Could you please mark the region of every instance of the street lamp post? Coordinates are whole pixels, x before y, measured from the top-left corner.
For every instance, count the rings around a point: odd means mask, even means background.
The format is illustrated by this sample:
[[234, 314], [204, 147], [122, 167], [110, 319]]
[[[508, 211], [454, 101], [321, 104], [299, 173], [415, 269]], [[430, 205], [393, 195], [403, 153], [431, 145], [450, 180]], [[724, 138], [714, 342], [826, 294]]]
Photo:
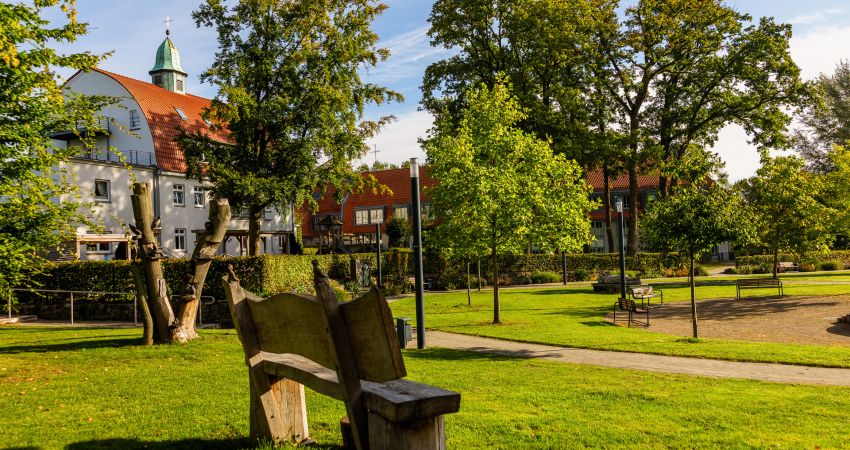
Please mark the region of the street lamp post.
[[376, 237], [377, 247], [376, 251], [377, 263], [377, 283], [379, 290], [382, 286], [381, 253], [382, 236], [381, 229], [381, 224], [377, 222], [376, 227]]
[[619, 216], [619, 244], [620, 266], [620, 276], [621, 298], [624, 299], [626, 298], [625, 251], [624, 246], [624, 229], [623, 206], [623, 201], [622, 197], [617, 197], [615, 201], [615, 206]]
[[413, 222], [413, 236], [415, 291], [416, 319], [417, 337], [417, 349], [425, 349], [424, 297], [424, 287], [423, 283], [424, 279], [422, 253], [420, 196], [419, 175], [419, 170], [417, 158], [410, 158], [410, 165], [411, 187]]

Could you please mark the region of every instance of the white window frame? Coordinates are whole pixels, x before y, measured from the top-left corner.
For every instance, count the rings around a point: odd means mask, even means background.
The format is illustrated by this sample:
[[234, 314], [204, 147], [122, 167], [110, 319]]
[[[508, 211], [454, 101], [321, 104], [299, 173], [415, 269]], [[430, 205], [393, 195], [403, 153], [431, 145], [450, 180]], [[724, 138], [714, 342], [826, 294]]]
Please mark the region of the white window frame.
[[355, 225], [368, 225], [370, 216], [369, 209], [362, 208], [364, 209], [355, 209], [354, 213], [354, 217]]
[[175, 82], [175, 89], [180, 92], [184, 92], [185, 88], [184, 87], [184, 80], [180, 79], [176, 79]]
[[178, 107], [174, 107], [175, 110], [180, 118], [184, 121], [188, 121], [188, 117], [184, 111], [180, 108]]
[[386, 219], [386, 210], [385, 206], [372, 206], [370, 207], [364, 207], [356, 208], [354, 212], [355, 220], [355, 225], [360, 225], [383, 224]]
[[[112, 251], [111, 242], [91, 242], [86, 244], [86, 252], [92, 254], [110, 254]], [[110, 230], [104, 230], [104, 234], [110, 234], [113, 232]], [[97, 233], [91, 231], [87, 231], [87, 235], [88, 234], [92, 235]]]
[[[111, 202], [111, 184], [110, 180], [96, 179], [94, 181], [94, 189], [92, 193], [95, 201], [102, 202], [107, 202], [105, 203]], [[106, 196], [98, 196], [97, 191], [97, 187], [98, 183], [105, 183], [106, 191]]]
[[185, 186], [182, 184], [174, 184], [172, 187], [172, 202], [174, 206], [185, 207]]
[[[410, 216], [409, 211], [409, 205], [394, 205], [392, 211], [392, 218], [400, 218], [404, 220], [409, 220]], [[403, 211], [403, 214], [399, 214], [398, 211]]]
[[174, 246], [175, 250], [186, 252], [186, 228], [175, 228], [174, 233]]
[[[195, 186], [193, 189], [193, 202], [195, 207], [200, 208], [204, 208], [206, 203], [206, 192], [203, 186]], [[200, 204], [199, 200], [200, 198]]]

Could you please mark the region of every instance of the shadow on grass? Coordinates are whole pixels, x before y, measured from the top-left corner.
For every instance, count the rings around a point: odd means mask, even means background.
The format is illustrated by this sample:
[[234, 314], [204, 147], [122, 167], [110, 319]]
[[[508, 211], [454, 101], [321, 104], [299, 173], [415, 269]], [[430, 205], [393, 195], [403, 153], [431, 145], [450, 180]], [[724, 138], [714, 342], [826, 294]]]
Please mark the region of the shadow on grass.
[[[65, 447], [66, 450], [127, 449], [145, 449], [154, 450], [177, 449], [258, 449], [271, 449], [276, 448], [269, 444], [257, 446], [248, 438], [233, 438], [229, 439], [193, 439], [162, 441], [144, 441], [137, 439], [112, 439], [96, 440], [73, 443]], [[339, 445], [313, 444], [304, 448], [315, 449], [342, 449]]]
[[68, 351], [73, 351], [85, 349], [110, 348], [117, 348], [141, 345], [141, 337], [112, 337], [82, 341], [78, 338], [72, 338], [73, 342], [61, 343], [29, 343], [18, 345], [13, 345], [0, 347], [0, 354], [37, 353]]
[[[755, 317], [787, 312], [804, 308], [813, 308], [821, 306], [827, 307], [836, 305], [838, 302], [818, 302], [804, 301], [808, 298], [786, 296], [780, 299], [773, 297], [750, 297], [739, 300], [721, 299], [714, 299], [699, 301], [699, 316], [703, 319], [714, 320], [733, 319], [743, 317]], [[689, 303], [679, 302], [667, 304], [660, 308], [652, 310], [655, 317], [669, 318], [688, 318], [691, 314]]]
[[532, 357], [531, 352], [504, 352], [482, 347], [475, 347], [468, 351], [439, 348], [427, 348], [423, 350], [410, 349], [404, 352], [405, 359], [409, 359], [438, 361], [506, 361], [518, 357], [523, 357], [528, 358]]

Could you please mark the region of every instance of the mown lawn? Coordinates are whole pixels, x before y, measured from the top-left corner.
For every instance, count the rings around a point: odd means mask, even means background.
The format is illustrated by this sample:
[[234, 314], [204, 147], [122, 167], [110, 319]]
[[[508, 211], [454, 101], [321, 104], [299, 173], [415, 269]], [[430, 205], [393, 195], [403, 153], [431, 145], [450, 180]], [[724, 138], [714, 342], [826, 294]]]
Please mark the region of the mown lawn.
[[[839, 367], [850, 367], [850, 347], [787, 344], [708, 339], [694, 341], [685, 337], [655, 333], [643, 329], [615, 326], [604, 320], [618, 295], [594, 293], [587, 282], [564, 287], [500, 289], [503, 325], [492, 325], [492, 291], [472, 292], [472, 305], [468, 306], [466, 291], [446, 293], [427, 293], [425, 297], [426, 328], [451, 332], [562, 346], [731, 360]], [[850, 293], [850, 284], [834, 284], [848, 281], [848, 275], [845, 271], [832, 274], [805, 274], [783, 277], [786, 295], [837, 295]], [[724, 277], [700, 278], [696, 293], [698, 300], [735, 297], [735, 280]], [[653, 286], [663, 289], [665, 302], [690, 301], [688, 284], [653, 279]], [[406, 298], [391, 304], [396, 316], [415, 317], [414, 299]], [[752, 289], [744, 291], [743, 296], [776, 295], [776, 289]]]
[[[842, 388], [786, 385], [647, 373], [502, 357], [438, 349], [404, 352], [410, 378], [462, 392], [461, 412], [446, 419], [449, 449], [577, 448], [583, 447], [648, 448], [836, 448], [846, 446], [850, 389]], [[73, 329], [1, 327], [0, 336], [0, 445], [4, 448], [57, 448], [80, 449], [105, 448], [251, 448], [255, 445], [247, 439], [247, 376], [238, 342], [232, 331], [203, 332], [202, 339], [185, 346], [137, 347], [139, 329]], [[311, 432], [322, 448], [336, 448], [339, 442], [337, 422], [344, 412], [341, 404], [308, 392]]]

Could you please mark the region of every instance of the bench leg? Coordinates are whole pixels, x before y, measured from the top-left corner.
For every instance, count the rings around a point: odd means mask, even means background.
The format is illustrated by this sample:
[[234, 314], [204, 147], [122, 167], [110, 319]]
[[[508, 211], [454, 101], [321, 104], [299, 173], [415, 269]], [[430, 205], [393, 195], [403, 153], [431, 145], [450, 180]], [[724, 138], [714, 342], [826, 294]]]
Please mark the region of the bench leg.
[[446, 450], [444, 424], [443, 415], [406, 422], [395, 423], [387, 420], [381, 416], [370, 412], [368, 416], [370, 450]]
[[251, 383], [250, 390], [251, 403], [250, 408], [250, 435], [252, 439], [259, 441], [271, 441], [279, 444], [284, 442], [299, 443], [309, 438], [305, 396], [303, 385], [288, 379], [280, 379], [263, 374], [267, 381], [268, 391], [262, 392], [254, 385], [263, 383]]

